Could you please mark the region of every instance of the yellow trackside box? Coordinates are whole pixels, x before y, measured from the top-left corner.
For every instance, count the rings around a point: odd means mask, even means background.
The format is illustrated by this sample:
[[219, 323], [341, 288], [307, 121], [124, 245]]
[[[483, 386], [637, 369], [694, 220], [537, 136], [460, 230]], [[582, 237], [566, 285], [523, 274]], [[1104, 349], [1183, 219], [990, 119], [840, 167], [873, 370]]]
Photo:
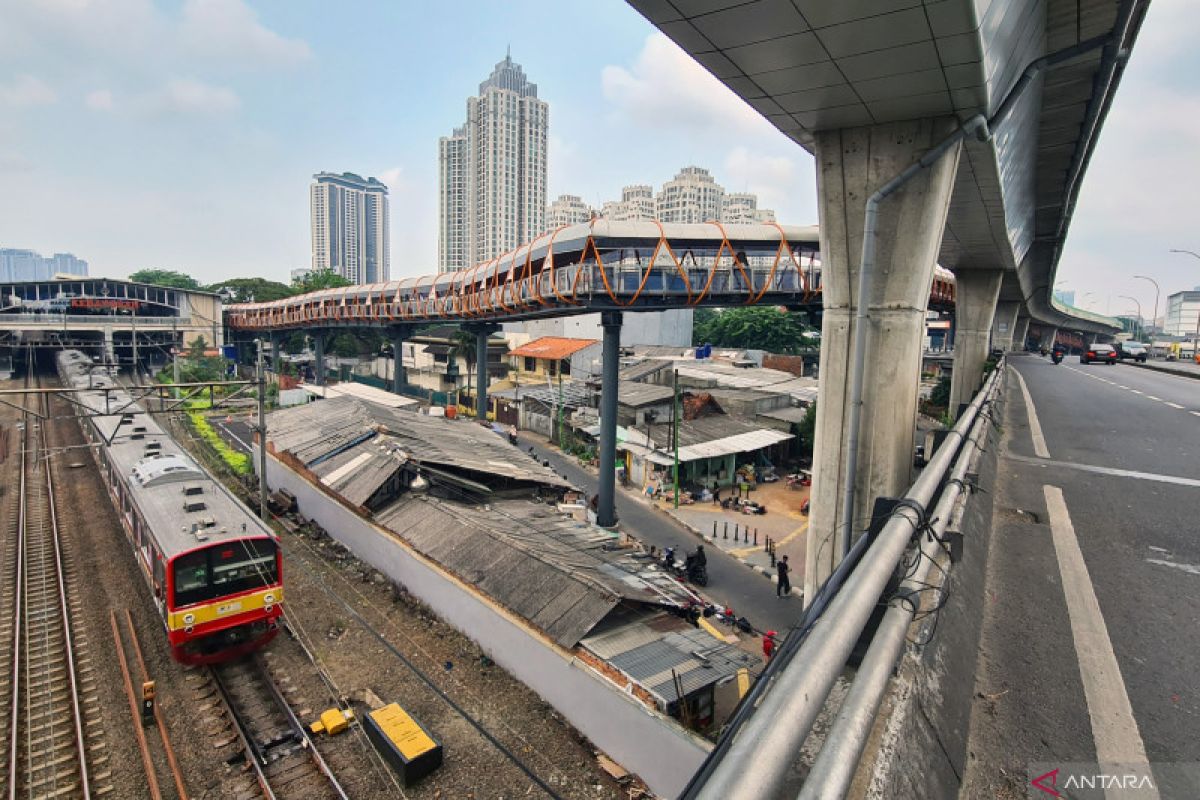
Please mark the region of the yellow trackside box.
[[419, 723], [396, 703], [392, 703], [368, 713], [365, 727], [369, 737], [400, 777], [407, 787], [437, 769], [443, 762], [443, 748]]

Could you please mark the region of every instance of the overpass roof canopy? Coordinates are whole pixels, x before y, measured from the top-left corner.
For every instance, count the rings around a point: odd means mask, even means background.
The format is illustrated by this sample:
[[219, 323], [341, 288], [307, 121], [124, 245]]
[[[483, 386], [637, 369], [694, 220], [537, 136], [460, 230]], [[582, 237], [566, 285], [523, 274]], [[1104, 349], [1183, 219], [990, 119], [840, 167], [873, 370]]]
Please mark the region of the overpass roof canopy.
[[[1124, 65], [1116, 53], [1132, 48], [1149, 0], [862, 0], [853, 3], [822, 0], [714, 0], [686, 4], [664, 0], [629, 0], [630, 4], [790, 138], [812, 151], [816, 132], [908, 120], [995, 114], [1026, 68], [1038, 58], [1100, 37], [1110, 37], [1109, 44], [1073, 58], [1031, 83], [987, 143], [968, 141], [961, 157], [939, 261], [951, 269], [986, 268], [1007, 270], [1003, 299], [1023, 301], [1037, 318], [1058, 324], [1067, 315], [1050, 304], [1050, 291], [1082, 176]], [[1075, 317], [1081, 326], [1112, 325]]]

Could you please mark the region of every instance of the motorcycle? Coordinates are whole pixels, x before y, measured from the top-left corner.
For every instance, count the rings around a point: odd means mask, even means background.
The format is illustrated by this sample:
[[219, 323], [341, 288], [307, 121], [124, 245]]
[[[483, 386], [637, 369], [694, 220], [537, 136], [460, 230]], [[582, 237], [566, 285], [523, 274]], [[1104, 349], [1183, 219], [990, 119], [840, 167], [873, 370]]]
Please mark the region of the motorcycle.
[[1051, 359], [1053, 364], [1060, 364], [1063, 360], [1063, 352], [1055, 350], [1051, 355]]

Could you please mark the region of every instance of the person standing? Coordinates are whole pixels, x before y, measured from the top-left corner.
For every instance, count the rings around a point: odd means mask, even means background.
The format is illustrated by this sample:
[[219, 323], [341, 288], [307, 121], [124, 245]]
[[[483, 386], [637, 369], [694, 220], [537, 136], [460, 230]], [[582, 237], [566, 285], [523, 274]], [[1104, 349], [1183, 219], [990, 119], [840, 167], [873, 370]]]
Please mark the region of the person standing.
[[786, 554], [776, 563], [777, 571], [777, 597], [785, 597], [790, 595], [791, 591], [789, 572], [790, 572], [789, 558]]

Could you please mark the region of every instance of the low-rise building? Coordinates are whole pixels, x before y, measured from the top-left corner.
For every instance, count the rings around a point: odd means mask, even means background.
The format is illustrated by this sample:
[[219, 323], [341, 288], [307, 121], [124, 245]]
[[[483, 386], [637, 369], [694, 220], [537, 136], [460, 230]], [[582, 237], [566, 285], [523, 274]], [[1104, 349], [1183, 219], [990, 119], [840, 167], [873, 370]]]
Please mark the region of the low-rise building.
[[511, 365], [519, 383], [543, 383], [548, 379], [556, 379], [560, 376], [583, 379], [598, 372], [601, 344], [599, 340], [548, 336], [535, 339], [508, 352]]

